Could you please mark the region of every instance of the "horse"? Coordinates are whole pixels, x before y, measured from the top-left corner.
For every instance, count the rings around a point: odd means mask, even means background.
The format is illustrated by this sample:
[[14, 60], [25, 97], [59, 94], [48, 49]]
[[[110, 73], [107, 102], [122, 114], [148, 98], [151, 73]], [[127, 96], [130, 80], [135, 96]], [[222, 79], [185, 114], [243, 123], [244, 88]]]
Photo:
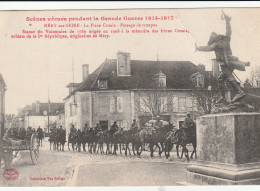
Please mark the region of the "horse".
[[79, 129], [76, 133], [76, 150], [78, 150], [78, 152], [81, 152], [81, 144], [83, 139], [83, 135], [81, 131]]
[[[177, 156], [179, 156], [178, 152], [178, 148], [180, 144], [181, 145], [183, 149], [182, 150], [182, 156], [184, 152], [186, 157], [188, 162], [189, 162], [190, 158], [193, 158], [193, 154], [195, 154], [195, 158], [197, 158], [196, 151], [196, 126], [189, 131], [185, 132], [185, 129], [182, 128], [175, 132], [170, 135], [169, 134], [168, 141], [169, 141], [173, 144], [176, 144]], [[190, 143], [192, 143], [193, 147], [193, 151], [192, 152], [191, 157], [189, 157], [188, 150], [186, 146]]]
[[41, 129], [41, 131], [38, 131], [37, 134], [37, 141], [40, 146], [42, 146], [42, 141], [44, 138], [44, 133]]
[[50, 146], [50, 150], [51, 150], [51, 146], [53, 143], [53, 150], [56, 150], [57, 146], [58, 134], [57, 130], [53, 130], [54, 131], [51, 131], [49, 138]]
[[76, 144], [76, 140], [77, 136], [76, 132], [70, 132], [68, 136], [68, 150], [70, 151], [69, 143], [70, 144], [71, 143], [73, 151], [75, 150], [75, 147], [74, 147]]
[[57, 143], [58, 145], [57, 146], [58, 150], [63, 151], [64, 151], [64, 146], [66, 142], [66, 130], [62, 129], [61, 128], [58, 132], [58, 138]]
[[[139, 157], [142, 151], [142, 145], [146, 143], [148, 143], [150, 148], [150, 156], [153, 157], [154, 157], [153, 152], [154, 154], [154, 146], [157, 146], [159, 149], [159, 156], [161, 156], [161, 148], [158, 143], [158, 136], [156, 131], [155, 128], [144, 128], [146, 129], [141, 129], [136, 136], [137, 136], [137, 140], [135, 142], [135, 149], [137, 150], [137, 154]], [[140, 152], [139, 150], [140, 148]]]

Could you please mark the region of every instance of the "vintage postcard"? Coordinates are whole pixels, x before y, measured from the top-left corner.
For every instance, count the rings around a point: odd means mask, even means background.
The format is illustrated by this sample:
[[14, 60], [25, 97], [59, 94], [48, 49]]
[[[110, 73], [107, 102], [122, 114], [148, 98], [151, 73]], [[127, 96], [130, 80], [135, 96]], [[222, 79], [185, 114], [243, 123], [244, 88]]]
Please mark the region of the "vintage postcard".
[[1, 114], [0, 145], [0, 187], [82, 187], [133, 186], [260, 185], [260, 103], [260, 8], [195, 8], [191, 9], [167, 8], [162, 9], [63, 10], [0, 11], [0, 110]]

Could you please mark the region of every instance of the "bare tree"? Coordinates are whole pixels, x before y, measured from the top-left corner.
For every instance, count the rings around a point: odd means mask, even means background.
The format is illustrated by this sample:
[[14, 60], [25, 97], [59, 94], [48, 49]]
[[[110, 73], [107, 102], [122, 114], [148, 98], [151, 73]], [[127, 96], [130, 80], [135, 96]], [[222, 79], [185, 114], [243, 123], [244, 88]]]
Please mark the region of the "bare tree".
[[198, 114], [201, 115], [210, 114], [212, 110], [214, 104], [218, 96], [218, 92], [217, 79], [213, 77], [209, 77], [211, 78], [206, 79], [206, 83], [205, 83], [201, 86], [197, 86], [196, 84], [198, 83], [192, 83], [194, 84], [193, 95], [194, 98], [196, 103], [195, 105]]
[[139, 111], [144, 114], [150, 115], [152, 119], [157, 116], [159, 116], [166, 113], [167, 111], [168, 102], [169, 98], [169, 94], [168, 92], [158, 88], [153, 88], [155, 89], [148, 89], [138, 90], [137, 94], [139, 98], [140, 99], [136, 99], [139, 105]]

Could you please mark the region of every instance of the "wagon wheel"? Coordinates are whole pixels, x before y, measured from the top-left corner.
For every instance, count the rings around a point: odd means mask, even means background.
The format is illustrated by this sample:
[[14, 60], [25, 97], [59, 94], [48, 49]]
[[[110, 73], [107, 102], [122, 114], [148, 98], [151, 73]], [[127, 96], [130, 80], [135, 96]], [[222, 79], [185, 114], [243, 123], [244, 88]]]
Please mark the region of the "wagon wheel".
[[31, 135], [30, 146], [30, 153], [32, 162], [34, 165], [38, 164], [39, 152], [39, 147], [35, 134], [33, 134]]

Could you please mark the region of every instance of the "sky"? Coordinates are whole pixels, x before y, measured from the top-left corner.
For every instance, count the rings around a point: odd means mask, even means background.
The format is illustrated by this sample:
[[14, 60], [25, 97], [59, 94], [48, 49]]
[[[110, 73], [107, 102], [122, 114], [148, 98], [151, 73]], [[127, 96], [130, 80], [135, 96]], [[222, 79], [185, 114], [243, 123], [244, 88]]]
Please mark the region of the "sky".
[[[141, 10], [92, 10], [70, 11], [0, 11], [0, 72], [3, 76], [7, 85], [6, 100], [6, 113], [17, 113], [17, 108], [21, 108], [38, 100], [42, 102], [48, 102], [48, 91], [51, 102], [63, 102], [63, 100], [68, 94], [67, 84], [72, 82], [72, 61], [74, 66], [74, 82], [82, 82], [82, 64], [89, 64], [91, 74], [106, 58], [111, 59], [115, 59], [118, 51], [130, 52], [132, 60], [156, 60], [158, 54], [159, 60], [165, 61], [167, 60], [176, 61], [190, 61], [196, 64], [206, 64], [206, 69], [211, 70], [211, 59], [215, 58], [214, 53], [194, 52], [196, 42], [199, 45], [206, 45], [208, 41], [210, 33], [214, 31], [219, 34], [225, 34], [225, 21], [221, 20], [221, 9], [216, 8], [204, 9], [159, 9], [155, 10], [151, 9]], [[164, 16], [166, 15], [180, 16], [179, 18], [172, 21], [143, 21], [140, 23], [149, 23], [158, 24], [159, 28], [172, 29], [187, 29], [191, 33], [178, 33], [138, 34], [122, 34], [114, 35], [107, 39], [10, 39], [11, 34], [21, 34], [21, 29], [30, 30], [36, 30], [40, 29], [45, 30], [41, 22], [26, 22], [26, 17], [65, 17], [114, 16], [130, 16]], [[232, 28], [231, 47], [233, 54], [243, 61], [250, 61], [251, 65], [246, 72], [235, 72], [244, 81], [250, 74], [251, 69], [259, 65], [260, 56], [259, 52], [260, 48], [260, 13], [259, 8], [228, 8], [223, 11], [232, 17], [231, 24]], [[134, 25], [137, 21], [123, 21]]]

